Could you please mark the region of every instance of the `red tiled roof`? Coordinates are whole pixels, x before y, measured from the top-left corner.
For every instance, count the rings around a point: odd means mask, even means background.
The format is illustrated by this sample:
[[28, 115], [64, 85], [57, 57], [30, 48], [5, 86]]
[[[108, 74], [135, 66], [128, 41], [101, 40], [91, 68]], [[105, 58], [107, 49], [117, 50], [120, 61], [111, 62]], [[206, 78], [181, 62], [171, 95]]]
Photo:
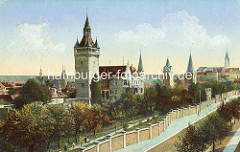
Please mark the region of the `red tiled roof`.
[[6, 87], [13, 87], [11, 84], [2, 82], [0, 83]]
[[83, 47], [87, 45], [87, 40], [88, 38], [90, 43], [94, 48], [95, 46], [95, 45], [91, 37], [92, 36], [86, 36], [84, 35], [79, 45], [81, 47]]
[[126, 72], [126, 67], [128, 66], [124, 65], [122, 66], [99, 66], [99, 74], [100, 76], [103, 72], [110, 73], [110, 76], [115, 75], [117, 76], [119, 70], [119, 74], [123, 74], [121, 73]]

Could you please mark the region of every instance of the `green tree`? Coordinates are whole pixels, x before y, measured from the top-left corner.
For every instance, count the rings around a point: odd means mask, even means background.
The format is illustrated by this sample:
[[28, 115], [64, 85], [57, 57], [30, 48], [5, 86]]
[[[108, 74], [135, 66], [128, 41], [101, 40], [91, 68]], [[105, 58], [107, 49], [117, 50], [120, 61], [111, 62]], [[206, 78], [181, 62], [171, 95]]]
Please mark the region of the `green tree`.
[[48, 148], [49, 139], [52, 135], [54, 132], [53, 133], [53, 128], [51, 124], [51, 119], [49, 119], [48, 114], [48, 113], [41, 105], [37, 104], [27, 104], [29, 105], [24, 105], [22, 109], [21, 110], [11, 109], [9, 111], [7, 115], [3, 120], [0, 125], [0, 131], [1, 137], [5, 139], [7, 142], [16, 144], [16, 146], [22, 147], [28, 151], [32, 152], [36, 150], [37, 149], [42, 148], [40, 149]]
[[197, 103], [201, 102], [200, 101], [200, 97], [201, 97], [201, 101], [202, 101], [206, 100], [206, 96], [205, 87], [202, 85], [198, 83], [197, 84], [191, 83], [193, 84], [189, 85], [188, 90], [189, 96], [192, 100], [192, 102]]
[[34, 102], [39, 101], [43, 102], [45, 104], [49, 102], [50, 96], [50, 92], [47, 86], [43, 85], [40, 84], [37, 80], [33, 79], [29, 79], [25, 84], [23, 87], [21, 92], [20, 93], [19, 97], [16, 98], [14, 102], [15, 102], [16, 108], [20, 108], [27, 104]]
[[91, 81], [90, 87], [91, 91], [91, 100], [93, 104], [95, 103], [99, 103], [102, 99], [101, 90], [100, 81], [98, 79], [96, 74], [95, 74]]
[[74, 121], [74, 127], [75, 133], [74, 132], [75, 139], [76, 144], [78, 141], [78, 137], [77, 137], [82, 130], [86, 128], [86, 124], [85, 122], [87, 114], [88, 106], [89, 105], [85, 102], [77, 102], [79, 103], [74, 103], [72, 111], [72, 113]]
[[62, 148], [60, 146], [60, 140], [62, 137], [66, 137], [69, 138], [72, 134], [73, 136], [74, 127], [74, 123], [72, 118], [69, 112], [64, 109], [61, 107], [50, 106], [46, 109], [48, 110], [50, 114], [49, 117], [53, 118], [52, 119], [52, 125], [54, 129], [53, 130], [54, 133], [51, 138], [53, 141], [57, 141], [58, 143], [58, 148]]
[[199, 130], [194, 126], [190, 124], [189, 125], [184, 132], [185, 133], [181, 136], [179, 136], [179, 142], [175, 142], [175, 146], [177, 150], [177, 151], [182, 152], [203, 152], [206, 147], [206, 143], [204, 143], [204, 139], [199, 132]]
[[217, 113], [211, 114], [213, 115], [208, 116], [207, 120], [203, 121], [203, 122], [200, 126], [200, 134], [204, 137], [207, 142], [212, 143], [213, 147], [213, 151], [215, 151], [215, 143], [217, 140], [221, 140], [225, 137], [228, 130], [227, 124]]
[[156, 84], [156, 93], [157, 91], [156, 98], [155, 109], [160, 111], [164, 113], [167, 112], [171, 109], [172, 95], [172, 89], [168, 86], [161, 86], [158, 84]]

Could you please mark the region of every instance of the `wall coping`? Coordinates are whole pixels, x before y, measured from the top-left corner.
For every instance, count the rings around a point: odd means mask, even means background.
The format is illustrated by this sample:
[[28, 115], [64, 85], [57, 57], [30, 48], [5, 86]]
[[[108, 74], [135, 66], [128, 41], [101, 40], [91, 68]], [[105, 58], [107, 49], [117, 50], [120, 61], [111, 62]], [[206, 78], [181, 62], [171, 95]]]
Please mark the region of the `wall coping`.
[[150, 130], [148, 129], [150, 128], [143, 128], [138, 131], [141, 131]]
[[132, 130], [134, 131], [126, 132], [126, 135], [134, 133], [138, 133], [137, 132], [136, 130]]
[[114, 139], [112, 138], [116, 138], [120, 136], [123, 136], [123, 134], [116, 134], [118, 135], [114, 135], [110, 138]]

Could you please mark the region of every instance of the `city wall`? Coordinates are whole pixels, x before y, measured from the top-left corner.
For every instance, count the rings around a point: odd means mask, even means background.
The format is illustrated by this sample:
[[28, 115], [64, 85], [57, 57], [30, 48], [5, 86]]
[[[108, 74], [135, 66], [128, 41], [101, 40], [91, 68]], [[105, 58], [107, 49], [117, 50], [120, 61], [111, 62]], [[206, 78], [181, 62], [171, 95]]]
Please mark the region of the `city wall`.
[[149, 124], [147, 128], [140, 129], [138, 128], [137, 127], [135, 131], [127, 132], [123, 131], [121, 134], [112, 136], [107, 136], [108, 139], [104, 141], [100, 142], [95, 142], [95, 144], [89, 147], [85, 148], [84, 147], [80, 148], [80, 152], [111, 152], [125, 147], [129, 145], [135, 144], [140, 142], [154, 138], [160, 135], [164, 132], [171, 123], [174, 120], [187, 116], [196, 114], [201, 113], [201, 111], [212, 104], [219, 102], [221, 102], [227, 98], [237, 95], [240, 95], [240, 91], [232, 91], [230, 92], [224, 93], [220, 95], [216, 95], [215, 98], [211, 98], [211, 94], [207, 94], [207, 100], [200, 103], [194, 106], [191, 106], [174, 109], [167, 113], [163, 119], [162, 121], [158, 121], [157, 123], [153, 124]]

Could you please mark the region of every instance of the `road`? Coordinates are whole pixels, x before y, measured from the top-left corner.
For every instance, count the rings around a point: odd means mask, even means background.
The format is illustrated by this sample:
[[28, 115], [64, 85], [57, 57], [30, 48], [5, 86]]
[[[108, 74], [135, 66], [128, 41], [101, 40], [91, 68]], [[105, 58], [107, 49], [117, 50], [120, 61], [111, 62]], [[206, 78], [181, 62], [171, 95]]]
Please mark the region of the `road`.
[[[217, 103], [215, 103], [208, 107], [203, 110], [202, 111], [199, 115], [195, 114], [194, 115], [186, 116], [182, 118], [174, 120], [170, 125], [161, 135], [150, 140], [147, 140], [140, 143], [128, 146], [125, 148], [120, 149], [115, 152], [144, 152], [151, 151], [152, 148], [155, 147], [160, 144], [167, 140], [173, 136], [177, 134], [181, 131], [187, 127], [189, 122], [192, 124], [200, 120], [216, 110], [220, 104], [220, 102]], [[228, 102], [231, 99], [236, 98], [236, 96], [228, 99], [224, 102]]]

